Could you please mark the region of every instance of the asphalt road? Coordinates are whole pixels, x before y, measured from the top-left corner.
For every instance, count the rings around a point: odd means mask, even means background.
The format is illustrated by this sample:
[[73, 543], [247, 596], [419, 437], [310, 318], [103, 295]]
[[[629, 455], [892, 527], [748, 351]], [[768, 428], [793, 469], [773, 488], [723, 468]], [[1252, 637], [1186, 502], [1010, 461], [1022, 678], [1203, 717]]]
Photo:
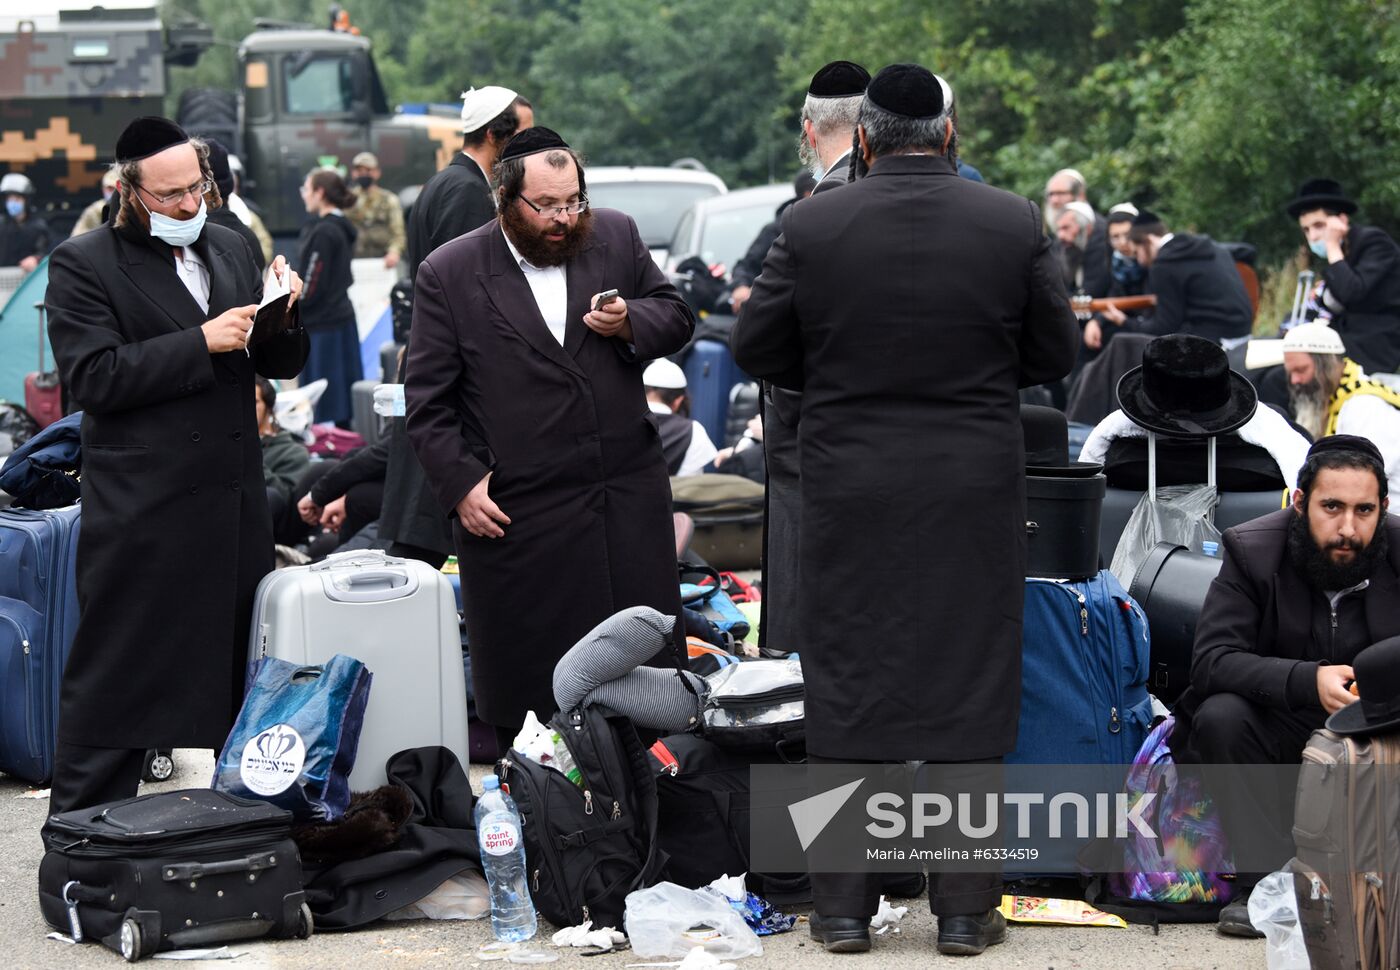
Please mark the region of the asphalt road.
[[[1132, 926], [1124, 929], [1012, 926], [1007, 942], [972, 960], [940, 956], [935, 952], [936, 924], [923, 903], [909, 901], [910, 911], [895, 933], [878, 936], [870, 954], [837, 956], [825, 953], [809, 939], [805, 921], [787, 934], [764, 939], [764, 954], [739, 961], [740, 970], [787, 967], [906, 968], [961, 964], [979, 968], [1031, 968], [1057, 970], [1128, 967], [1158, 970], [1262, 970], [1266, 966], [1264, 942], [1223, 938], [1210, 926], [1164, 926], [1156, 937], [1149, 928]], [[200, 962], [206, 967], [277, 968], [350, 968], [368, 970], [387, 968], [473, 968], [489, 965], [478, 957], [478, 949], [490, 940], [489, 920], [470, 922], [382, 923], [359, 932], [315, 935], [311, 940], [232, 944], [230, 950], [242, 955], [230, 962]], [[75, 946], [51, 940], [37, 905], [36, 874], [42, 852], [38, 835], [48, 801], [23, 797], [28, 786], [0, 774], [0, 970], [66, 970], [118, 966], [122, 958], [98, 945]], [[212, 774], [213, 755], [206, 751], [178, 751], [176, 776], [162, 787], [203, 787]], [[646, 961], [629, 952], [586, 958], [573, 951], [558, 951], [562, 957], [554, 966], [615, 970]], [[485, 768], [473, 766], [472, 779], [477, 788]]]

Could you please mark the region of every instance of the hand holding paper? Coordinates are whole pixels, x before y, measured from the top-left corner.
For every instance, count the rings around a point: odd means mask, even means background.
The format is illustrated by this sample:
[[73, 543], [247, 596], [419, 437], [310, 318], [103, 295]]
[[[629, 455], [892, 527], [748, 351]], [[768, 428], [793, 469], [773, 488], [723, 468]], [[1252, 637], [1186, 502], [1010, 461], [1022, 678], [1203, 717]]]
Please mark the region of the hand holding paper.
[[292, 318], [289, 311], [294, 300], [292, 284], [296, 283], [296, 296], [300, 293], [301, 283], [297, 275], [286, 267], [285, 259], [279, 255], [268, 268], [264, 276], [262, 299], [252, 326], [247, 333], [246, 349], [249, 354], [256, 347], [292, 327]]

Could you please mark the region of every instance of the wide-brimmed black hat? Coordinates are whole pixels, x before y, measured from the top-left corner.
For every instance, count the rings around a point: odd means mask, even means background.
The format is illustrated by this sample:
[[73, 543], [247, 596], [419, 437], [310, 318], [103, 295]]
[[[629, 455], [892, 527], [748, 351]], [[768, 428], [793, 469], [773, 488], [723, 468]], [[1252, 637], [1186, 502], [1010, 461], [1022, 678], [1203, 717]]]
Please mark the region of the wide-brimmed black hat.
[[1345, 195], [1340, 183], [1332, 179], [1318, 178], [1306, 181], [1299, 189], [1296, 197], [1287, 205], [1287, 212], [1290, 217], [1295, 219], [1304, 213], [1320, 209], [1335, 210], [1349, 215], [1355, 213], [1358, 208], [1357, 204]]
[[1063, 412], [1051, 407], [1021, 404], [1021, 418], [1026, 458], [1026, 474], [1039, 477], [1065, 477], [1084, 478], [1091, 477], [1102, 471], [1102, 464], [1068, 460], [1068, 422]]
[[1333, 713], [1326, 721], [1326, 728], [1338, 734], [1349, 735], [1378, 732], [1400, 726], [1400, 637], [1393, 637], [1380, 641], [1360, 651], [1352, 663], [1359, 700]]
[[1218, 343], [1193, 335], [1175, 334], [1156, 338], [1144, 348], [1142, 365], [1125, 373], [1117, 385], [1117, 399], [1122, 410], [1137, 425], [1155, 433], [1174, 438], [1204, 438], [1230, 433], [1248, 422], [1258, 408], [1257, 392], [1245, 377], [1230, 370], [1226, 352]]

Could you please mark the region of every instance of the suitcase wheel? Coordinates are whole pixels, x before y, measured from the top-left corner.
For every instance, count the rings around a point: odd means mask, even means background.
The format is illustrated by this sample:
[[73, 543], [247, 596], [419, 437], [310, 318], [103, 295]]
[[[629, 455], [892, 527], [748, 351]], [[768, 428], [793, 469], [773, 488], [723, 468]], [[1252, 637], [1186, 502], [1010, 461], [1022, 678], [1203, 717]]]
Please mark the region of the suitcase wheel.
[[142, 774], [142, 780], [149, 782], [162, 782], [170, 779], [174, 772], [174, 765], [172, 752], [158, 749], [149, 749], [146, 753], [146, 759]]
[[308, 904], [303, 903], [300, 908], [297, 930], [295, 936], [299, 939], [307, 939], [312, 936], [314, 929], [314, 921], [313, 914]]
[[136, 962], [141, 958], [143, 945], [141, 929], [136, 919], [128, 917], [123, 921], [120, 931], [120, 953], [127, 962]]

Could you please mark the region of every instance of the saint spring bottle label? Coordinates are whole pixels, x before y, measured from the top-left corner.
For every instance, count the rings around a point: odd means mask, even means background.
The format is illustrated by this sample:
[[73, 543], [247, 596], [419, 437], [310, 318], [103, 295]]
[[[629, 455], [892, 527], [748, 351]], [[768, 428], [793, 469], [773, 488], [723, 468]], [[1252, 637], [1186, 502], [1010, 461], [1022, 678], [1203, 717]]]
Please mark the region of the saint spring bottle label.
[[519, 832], [514, 822], [507, 818], [486, 819], [478, 834], [481, 846], [486, 851], [492, 855], [503, 856], [513, 852], [519, 843]]

